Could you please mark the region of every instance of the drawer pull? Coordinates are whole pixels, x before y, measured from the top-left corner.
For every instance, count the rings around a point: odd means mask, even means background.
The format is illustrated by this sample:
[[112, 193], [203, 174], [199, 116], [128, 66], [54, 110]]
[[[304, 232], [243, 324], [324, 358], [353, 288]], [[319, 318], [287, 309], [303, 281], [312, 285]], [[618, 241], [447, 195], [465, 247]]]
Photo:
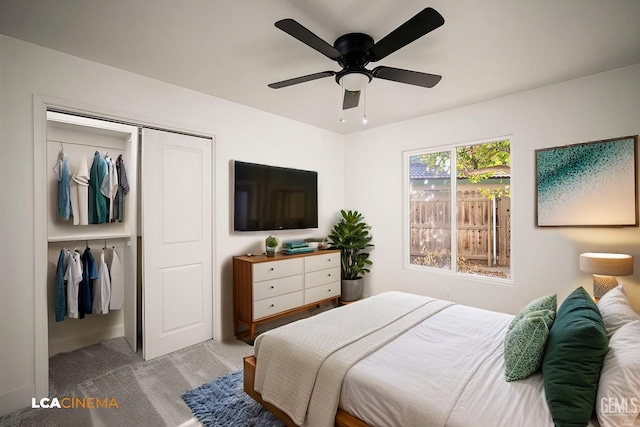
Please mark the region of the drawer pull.
[[271, 266], [270, 271], [274, 271], [274, 268], [272, 267]]
[[328, 292], [331, 292], [331, 289], [328, 289]]
[[330, 262], [331, 260], [332, 259], [328, 258], [327, 261]]
[[273, 308], [274, 306], [274, 304], [272, 304], [269, 306]]
[[329, 272], [328, 274], [329, 278], [331, 275]]
[[274, 289], [274, 286], [271, 286], [270, 289]]

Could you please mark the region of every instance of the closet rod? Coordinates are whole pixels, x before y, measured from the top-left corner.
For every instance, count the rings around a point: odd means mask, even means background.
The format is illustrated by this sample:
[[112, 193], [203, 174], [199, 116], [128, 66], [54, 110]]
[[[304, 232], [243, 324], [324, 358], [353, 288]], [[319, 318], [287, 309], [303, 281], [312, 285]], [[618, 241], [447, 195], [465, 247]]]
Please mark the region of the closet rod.
[[80, 143], [49, 139], [46, 141], [50, 142], [64, 144], [82, 146], [86, 147], [101, 148], [107, 150], [111, 150], [116, 151], [120, 154], [124, 155], [124, 150], [115, 148], [113, 147], [101, 146], [97, 145]]
[[[129, 234], [116, 234], [110, 235], [107, 233], [102, 234], [98, 234], [94, 236], [87, 236], [83, 233], [79, 233], [77, 234], [49, 237], [48, 240], [49, 243], [58, 242], [79, 242], [87, 240], [94, 241], [101, 241], [105, 239], [109, 241], [114, 240], [121, 240], [123, 241], [122, 245], [129, 245], [128, 241], [132, 238]], [[121, 224], [123, 223], [104, 223], [96, 226], [108, 228], [107, 225], [112, 226], [110, 225]], [[79, 229], [81, 226], [78, 226]]]
[[80, 117], [109, 122], [141, 128], [166, 132], [212, 140], [212, 137], [199, 134], [158, 127], [146, 124], [128, 121], [126, 120], [80, 112], [74, 110], [70, 110], [64, 107], [51, 105], [47, 107], [47, 111], [71, 115]]

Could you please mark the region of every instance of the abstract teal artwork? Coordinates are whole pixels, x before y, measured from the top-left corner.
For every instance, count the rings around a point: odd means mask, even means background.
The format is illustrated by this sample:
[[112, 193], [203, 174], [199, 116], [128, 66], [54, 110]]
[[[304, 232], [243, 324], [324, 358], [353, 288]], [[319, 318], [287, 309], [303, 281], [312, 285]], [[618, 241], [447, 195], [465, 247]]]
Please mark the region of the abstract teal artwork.
[[638, 135], [600, 141], [536, 150], [536, 175], [537, 179], [536, 226], [569, 226], [588, 227], [611, 226], [638, 226], [637, 167], [637, 147]]

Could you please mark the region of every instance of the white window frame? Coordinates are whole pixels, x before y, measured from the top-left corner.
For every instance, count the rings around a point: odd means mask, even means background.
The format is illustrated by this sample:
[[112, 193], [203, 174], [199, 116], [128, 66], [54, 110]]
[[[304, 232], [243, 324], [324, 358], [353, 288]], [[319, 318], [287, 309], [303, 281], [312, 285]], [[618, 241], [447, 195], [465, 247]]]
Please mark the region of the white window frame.
[[[511, 196], [511, 222], [510, 251], [512, 255], [509, 270], [509, 278], [501, 278], [461, 272], [457, 271], [457, 244], [452, 243], [457, 241], [457, 220], [457, 198], [451, 202], [455, 209], [451, 209], [450, 223], [452, 224], [451, 235], [451, 264], [449, 269], [421, 265], [411, 264], [410, 259], [410, 162], [411, 156], [447, 151], [451, 152], [452, 167], [451, 174], [451, 197], [457, 194], [457, 168], [454, 161], [456, 154], [456, 149], [461, 146], [479, 145], [504, 140], [510, 140], [513, 148], [513, 135], [507, 135], [482, 140], [435, 146], [403, 151], [403, 263], [405, 269], [415, 270], [456, 276], [467, 279], [500, 284], [514, 284], [514, 259], [513, 255], [514, 237], [514, 231], [513, 206], [515, 206], [513, 190]], [[513, 170], [513, 156], [511, 156], [511, 167]]]

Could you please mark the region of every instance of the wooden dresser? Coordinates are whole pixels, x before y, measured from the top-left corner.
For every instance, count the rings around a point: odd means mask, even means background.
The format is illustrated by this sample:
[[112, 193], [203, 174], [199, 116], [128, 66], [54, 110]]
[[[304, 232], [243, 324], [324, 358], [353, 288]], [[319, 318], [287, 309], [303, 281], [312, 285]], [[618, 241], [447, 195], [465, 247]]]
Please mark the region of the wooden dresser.
[[[341, 292], [340, 269], [340, 250], [316, 250], [305, 254], [284, 255], [278, 252], [273, 258], [264, 255], [250, 256], [237, 256], [233, 258], [234, 325], [234, 334], [239, 337], [248, 334], [252, 341], [255, 337], [255, 329], [258, 324], [301, 311], [322, 303], [333, 300], [337, 303]], [[238, 332], [241, 322], [249, 327], [248, 331]]]

